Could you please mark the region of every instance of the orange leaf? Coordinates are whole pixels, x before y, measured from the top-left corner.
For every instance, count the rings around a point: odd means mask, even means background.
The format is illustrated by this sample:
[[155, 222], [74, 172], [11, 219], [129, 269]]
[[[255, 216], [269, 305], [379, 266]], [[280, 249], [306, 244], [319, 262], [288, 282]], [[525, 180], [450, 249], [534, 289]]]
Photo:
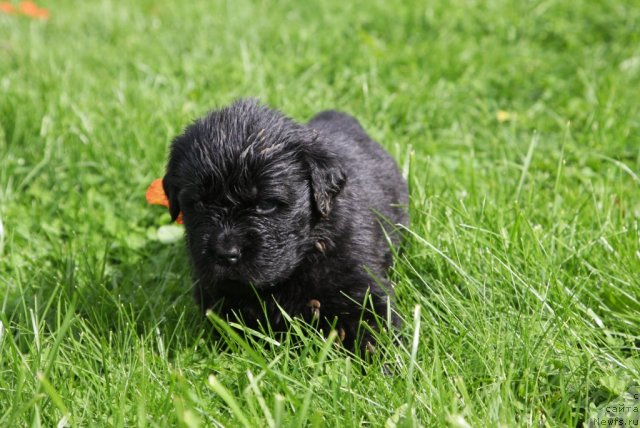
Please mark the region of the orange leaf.
[[6, 13], [7, 14], [11, 14], [16, 13], [16, 10], [13, 5], [9, 2], [0, 2], [0, 12]]
[[[164, 191], [162, 179], [155, 179], [149, 186], [146, 192], [146, 199], [149, 204], [160, 205], [164, 206], [168, 208], [171, 207]], [[183, 218], [182, 213], [179, 213], [176, 223], [183, 224]]]
[[47, 9], [38, 7], [36, 4], [30, 1], [20, 2], [19, 8], [20, 12], [25, 15], [32, 18], [45, 19], [49, 19], [49, 12]]
[[163, 205], [169, 209], [169, 202], [167, 198], [163, 188], [162, 179], [155, 179], [148, 188], [146, 192], [146, 199], [149, 204]]

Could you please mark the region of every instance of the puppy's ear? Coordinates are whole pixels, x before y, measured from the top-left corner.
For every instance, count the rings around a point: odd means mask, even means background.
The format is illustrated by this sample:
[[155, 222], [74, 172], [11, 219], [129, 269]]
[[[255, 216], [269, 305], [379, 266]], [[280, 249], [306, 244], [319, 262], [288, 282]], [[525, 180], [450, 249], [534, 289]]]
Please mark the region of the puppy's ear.
[[185, 158], [188, 143], [184, 135], [180, 135], [173, 140], [171, 146], [169, 160], [167, 164], [166, 173], [163, 179], [163, 186], [165, 194], [169, 202], [169, 210], [172, 220], [176, 222], [181, 210], [178, 198], [181, 188], [179, 177], [179, 169]]
[[329, 151], [327, 145], [323, 143], [322, 139], [317, 137], [305, 145], [305, 158], [310, 171], [311, 186], [316, 209], [322, 217], [327, 217], [332, 209], [333, 203], [335, 198], [343, 188], [347, 178], [335, 154]]
[[168, 173], [163, 177], [163, 186], [165, 194], [169, 202], [169, 210], [171, 217], [172, 221], [176, 221], [181, 211], [178, 199], [178, 195], [180, 190], [174, 177]]

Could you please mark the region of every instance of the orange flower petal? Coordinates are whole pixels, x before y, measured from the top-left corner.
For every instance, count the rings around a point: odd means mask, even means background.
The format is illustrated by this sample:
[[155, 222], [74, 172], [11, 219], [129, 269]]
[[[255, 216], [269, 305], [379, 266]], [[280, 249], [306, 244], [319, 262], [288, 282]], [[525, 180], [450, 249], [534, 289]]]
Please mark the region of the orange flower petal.
[[162, 183], [162, 179], [156, 179], [151, 183], [146, 192], [146, 199], [149, 204], [163, 205], [169, 209], [169, 202], [164, 191]]
[[45, 19], [49, 18], [49, 12], [47, 9], [38, 7], [36, 4], [30, 1], [20, 2], [19, 11], [23, 14], [29, 17], [34, 18]]
[[[156, 179], [148, 186], [146, 193], [146, 199], [149, 204], [160, 205], [164, 206], [168, 208], [171, 207], [164, 191], [162, 179]], [[184, 224], [182, 213], [180, 212], [176, 220], [176, 224]]]
[[12, 14], [17, 12], [17, 11], [11, 3], [7, 2], [0, 2], [0, 12], [2, 12], [8, 14]]

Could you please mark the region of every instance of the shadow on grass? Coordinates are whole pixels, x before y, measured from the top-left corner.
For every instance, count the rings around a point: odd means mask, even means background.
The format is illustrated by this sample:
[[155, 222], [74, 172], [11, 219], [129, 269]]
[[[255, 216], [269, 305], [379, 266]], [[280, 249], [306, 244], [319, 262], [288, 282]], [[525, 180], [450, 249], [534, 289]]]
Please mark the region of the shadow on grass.
[[14, 266], [8, 274], [8, 291], [2, 302], [3, 319], [16, 333], [16, 343], [26, 351], [35, 335], [42, 332], [56, 334], [61, 326], [61, 319], [70, 311], [74, 313], [69, 334], [82, 334], [90, 331], [96, 338], [108, 338], [115, 333], [136, 334], [141, 337], [154, 333], [164, 338], [165, 343], [172, 343], [179, 335], [181, 344], [187, 346], [203, 337], [211, 324], [201, 315], [192, 298], [189, 263], [180, 243], [169, 245], [150, 240], [144, 247], [134, 250], [116, 245], [112, 245], [101, 252], [82, 251], [63, 249], [20, 267]]

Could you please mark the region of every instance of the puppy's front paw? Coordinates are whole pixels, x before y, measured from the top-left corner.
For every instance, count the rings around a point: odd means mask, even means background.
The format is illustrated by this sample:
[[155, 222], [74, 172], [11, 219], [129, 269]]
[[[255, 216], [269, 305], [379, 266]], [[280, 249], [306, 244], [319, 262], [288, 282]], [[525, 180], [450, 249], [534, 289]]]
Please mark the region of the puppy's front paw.
[[345, 328], [339, 327], [337, 331], [339, 339], [342, 344], [346, 339], [346, 333], [344, 329]]
[[325, 241], [321, 239], [319, 240], [314, 243], [315, 247], [321, 254], [325, 254], [325, 253], [327, 249], [327, 245]]
[[371, 342], [367, 340], [364, 346], [365, 352], [371, 355], [375, 354], [376, 352], [376, 348]]
[[311, 313], [311, 318], [314, 323], [320, 319], [320, 314], [321, 302], [316, 299], [312, 299], [308, 301], [307, 306], [310, 309]]
[[346, 332], [344, 328], [340, 327], [338, 327], [335, 331], [337, 335], [337, 340], [332, 344], [338, 349], [342, 348], [346, 339]]

